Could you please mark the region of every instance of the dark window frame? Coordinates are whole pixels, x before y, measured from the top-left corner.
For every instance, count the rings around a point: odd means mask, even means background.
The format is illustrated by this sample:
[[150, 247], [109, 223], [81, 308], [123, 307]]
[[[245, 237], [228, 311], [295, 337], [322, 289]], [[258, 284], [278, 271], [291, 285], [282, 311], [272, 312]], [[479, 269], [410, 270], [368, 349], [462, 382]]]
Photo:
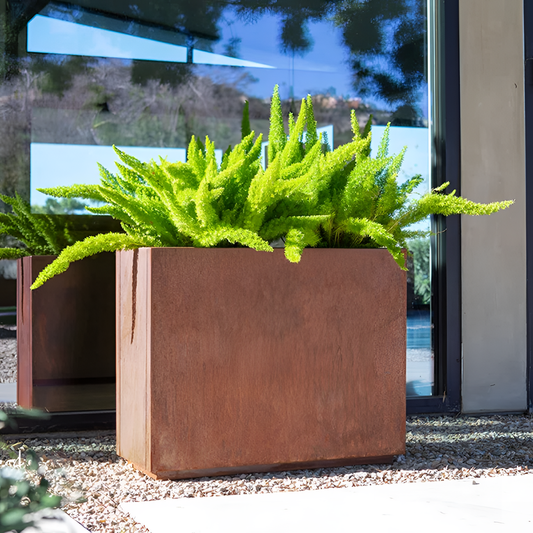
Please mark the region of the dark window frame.
[[[407, 398], [407, 414], [456, 413], [461, 412], [461, 224], [459, 215], [446, 218], [434, 217], [432, 221], [432, 265], [433, 287], [432, 309], [433, 313], [433, 343], [435, 355], [435, 396]], [[450, 181], [450, 190], [456, 189], [460, 195], [460, 122], [459, 47], [459, 0], [435, 0], [434, 11], [435, 50], [433, 55], [435, 78], [433, 97], [432, 187]]]

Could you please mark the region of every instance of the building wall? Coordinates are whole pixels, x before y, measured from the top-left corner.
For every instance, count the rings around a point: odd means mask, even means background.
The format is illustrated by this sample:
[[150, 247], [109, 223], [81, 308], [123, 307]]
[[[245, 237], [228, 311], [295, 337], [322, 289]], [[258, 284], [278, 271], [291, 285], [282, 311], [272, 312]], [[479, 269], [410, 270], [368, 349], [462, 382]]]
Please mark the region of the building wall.
[[469, 199], [484, 202], [514, 198], [517, 202], [506, 211], [487, 217], [462, 217], [462, 324], [463, 330], [462, 389], [463, 411], [469, 413], [489, 411], [524, 411], [527, 406], [526, 375], [526, 272], [524, 120], [523, 27], [522, 0], [460, 0], [461, 150], [461, 194]]

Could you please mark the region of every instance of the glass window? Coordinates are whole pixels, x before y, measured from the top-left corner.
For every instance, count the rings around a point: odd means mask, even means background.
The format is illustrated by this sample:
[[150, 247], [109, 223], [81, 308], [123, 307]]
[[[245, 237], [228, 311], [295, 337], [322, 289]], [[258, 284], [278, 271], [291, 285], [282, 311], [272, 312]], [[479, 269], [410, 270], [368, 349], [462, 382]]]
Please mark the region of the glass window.
[[[219, 148], [239, 142], [242, 104], [249, 100], [251, 124], [256, 133], [268, 134], [269, 101], [274, 85], [279, 84], [284, 112], [297, 111], [300, 99], [311, 93], [318, 125], [333, 148], [351, 139], [350, 110], [354, 109], [363, 128], [372, 115], [374, 150], [387, 123], [391, 121], [390, 150], [395, 153], [408, 146], [400, 180], [420, 173], [425, 179], [416, 194], [427, 191], [429, 184], [429, 127], [427, 59], [427, 0], [265, 0], [206, 0], [165, 2], [161, 0], [79, 0], [75, 2], [27, 2], [8, 9], [6, 0], [0, 0], [7, 24], [1, 64], [0, 109], [4, 125], [0, 134], [0, 191], [11, 194], [16, 190], [29, 199], [36, 210], [68, 211], [73, 206], [53, 204], [35, 188], [74, 183], [98, 183], [97, 161], [110, 168], [116, 158], [110, 147], [113, 143], [144, 161], [159, 156], [184, 161], [185, 149], [192, 134], [203, 138], [207, 133]], [[408, 278], [408, 395], [431, 395], [433, 391], [433, 368], [429, 239], [411, 241], [412, 265]], [[429, 229], [429, 221], [418, 228]]]

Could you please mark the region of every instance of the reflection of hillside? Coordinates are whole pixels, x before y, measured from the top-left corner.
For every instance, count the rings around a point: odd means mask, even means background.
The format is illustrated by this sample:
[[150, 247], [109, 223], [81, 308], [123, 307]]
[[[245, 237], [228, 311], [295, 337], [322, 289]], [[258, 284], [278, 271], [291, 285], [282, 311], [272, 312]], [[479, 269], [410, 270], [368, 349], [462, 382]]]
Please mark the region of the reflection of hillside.
[[[176, 86], [151, 79], [142, 85], [131, 82], [132, 68], [117, 61], [110, 60], [89, 67], [74, 77], [70, 87], [53, 89], [53, 83], [47, 83], [46, 76], [23, 72], [9, 93], [0, 96], [0, 106], [3, 114], [10, 109], [14, 112], [20, 113], [22, 100], [32, 108], [32, 142], [62, 142], [106, 144], [110, 133], [126, 136], [143, 144], [162, 145], [178, 141], [185, 131], [195, 125], [195, 120], [200, 119], [198, 135], [203, 135], [201, 124], [208, 118], [212, 120], [233, 118], [240, 119], [243, 101], [249, 98], [251, 119], [268, 120], [269, 102], [246, 96], [246, 90], [241, 87], [246, 80], [246, 75], [231, 82], [217, 83], [208, 76], [189, 76]], [[345, 100], [341, 97], [326, 95], [314, 95], [313, 100], [318, 121], [325, 124], [349, 122], [349, 111], [355, 108], [363, 124], [371, 111], [357, 99]], [[389, 113], [373, 110], [376, 124], [388, 119]], [[30, 80], [30, 87], [24, 87], [22, 81], [23, 76]], [[283, 103], [287, 111], [292, 107], [288, 101]], [[126, 125], [130, 131], [120, 132]]]
[[[176, 83], [166, 83], [151, 78], [140, 83], [134, 83], [134, 65], [117, 60], [89, 61], [66, 81], [61, 79], [61, 70], [39, 70], [23, 69], [0, 93], [0, 112], [6, 125], [1, 134], [0, 157], [3, 164], [0, 186], [2, 192], [13, 193], [15, 189], [23, 191], [28, 188], [30, 142], [45, 143], [185, 147], [193, 133], [203, 139], [207, 134], [221, 148], [240, 141], [240, 127], [242, 107], [245, 100], [249, 100], [251, 124], [257, 134], [269, 135], [269, 101], [248, 96], [248, 86], [253, 87], [253, 82], [245, 72], [223, 80], [208, 75], [204, 66], [201, 75], [195, 75], [194, 67]], [[313, 95], [316, 118], [319, 126], [333, 125], [335, 146], [351, 139], [350, 110], [355, 109], [362, 128], [372, 112], [375, 124], [385, 124], [390, 118], [390, 112], [369, 109], [357, 98], [348, 99], [327, 94]], [[286, 100], [283, 104], [284, 112], [298, 111], [299, 103]]]

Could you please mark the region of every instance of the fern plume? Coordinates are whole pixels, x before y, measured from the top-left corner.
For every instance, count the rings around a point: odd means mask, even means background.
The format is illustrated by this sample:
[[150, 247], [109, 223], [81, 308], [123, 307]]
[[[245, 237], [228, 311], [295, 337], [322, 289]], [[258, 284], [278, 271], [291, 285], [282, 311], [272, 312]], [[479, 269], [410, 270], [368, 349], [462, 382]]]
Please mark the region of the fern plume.
[[[204, 144], [193, 135], [187, 149], [187, 161], [173, 163], [162, 159], [145, 163], [115, 148], [120, 160], [114, 173], [100, 167], [101, 184], [46, 189], [47, 194], [70, 198], [77, 197], [102, 200], [105, 205], [89, 208], [93, 213], [107, 214], [120, 221], [124, 234], [99, 235], [74, 244], [64, 249], [56, 261], [46, 268], [33, 286], [39, 286], [52, 276], [65, 270], [71, 262], [99, 252], [150, 246], [247, 247], [263, 251], [272, 251], [271, 242], [283, 240], [288, 261], [299, 262], [305, 247], [386, 247], [400, 266], [404, 269], [406, 239], [420, 234], [407, 228], [430, 214], [489, 214], [509, 206], [512, 202], [480, 204], [443, 192], [444, 186], [413, 200], [413, 191], [422, 181], [418, 175], [400, 185], [397, 181], [404, 154], [388, 155], [390, 127], [386, 128], [375, 158], [371, 154], [371, 116], [362, 132], [354, 111], [351, 115], [352, 141], [329, 151], [325, 135], [318, 136], [311, 96], [303, 99], [297, 117], [289, 116], [287, 137], [278, 85], [271, 99], [270, 129], [268, 141], [268, 165], [265, 170], [261, 163], [262, 136], [256, 137], [250, 127], [248, 102], [244, 104], [241, 142], [225, 151], [220, 166], [216, 160], [214, 143], [207, 137]], [[43, 235], [43, 242], [53, 246], [53, 237]], [[20, 208], [21, 220], [28, 215]], [[16, 227], [23, 237], [24, 227]]]

